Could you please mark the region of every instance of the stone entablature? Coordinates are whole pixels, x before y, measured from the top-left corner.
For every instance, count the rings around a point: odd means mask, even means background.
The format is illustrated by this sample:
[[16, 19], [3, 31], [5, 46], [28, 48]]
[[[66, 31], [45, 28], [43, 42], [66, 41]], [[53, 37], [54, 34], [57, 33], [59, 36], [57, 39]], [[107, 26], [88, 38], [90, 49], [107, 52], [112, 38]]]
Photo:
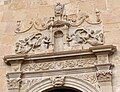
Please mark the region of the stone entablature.
[[[37, 86], [37, 83], [42, 82], [46, 80], [50, 83], [50, 87], [56, 87], [68, 85], [66, 83], [67, 78], [70, 77], [71, 77], [82, 80], [91, 85], [98, 91], [102, 89], [102, 83], [109, 82], [111, 83], [112, 77], [112, 69], [113, 65], [111, 64], [109, 60], [111, 55], [116, 51], [116, 47], [111, 45], [102, 45], [100, 46], [96, 46], [85, 50], [71, 51], [58, 52], [54, 53], [41, 54], [27, 55], [29, 54], [23, 55], [16, 55], [6, 56], [4, 57], [5, 63], [11, 66], [12, 70], [12, 71], [7, 74], [7, 78], [8, 86], [9, 90], [15, 90], [15, 92], [23, 91], [24, 92], [31, 92], [30, 89], [33, 90], [31, 87]], [[112, 85], [107, 85], [110, 87], [112, 87]]]

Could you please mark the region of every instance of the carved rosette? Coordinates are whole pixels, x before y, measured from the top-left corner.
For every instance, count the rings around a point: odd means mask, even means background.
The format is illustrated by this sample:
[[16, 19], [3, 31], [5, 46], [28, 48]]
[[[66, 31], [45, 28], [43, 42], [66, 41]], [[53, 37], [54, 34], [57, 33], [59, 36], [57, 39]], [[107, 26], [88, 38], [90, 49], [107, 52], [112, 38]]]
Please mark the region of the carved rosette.
[[99, 82], [104, 82], [113, 80], [112, 79], [112, 74], [111, 70], [108, 70], [104, 71], [106, 70], [102, 71], [103, 70], [99, 71], [96, 73], [97, 79]]

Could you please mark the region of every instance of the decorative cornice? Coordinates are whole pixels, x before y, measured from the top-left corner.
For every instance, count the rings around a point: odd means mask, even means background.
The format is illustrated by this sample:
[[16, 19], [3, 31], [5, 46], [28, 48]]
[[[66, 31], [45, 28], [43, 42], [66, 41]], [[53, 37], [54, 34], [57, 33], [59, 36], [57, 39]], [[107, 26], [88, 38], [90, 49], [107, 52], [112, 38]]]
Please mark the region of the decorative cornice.
[[9, 55], [4, 57], [4, 62], [9, 65], [10, 65], [12, 61], [12, 63], [20, 62], [22, 59], [22, 61], [35, 60], [42, 60], [49, 59], [64, 58], [70, 57], [73, 56], [71, 57], [77, 56], [81, 56], [81, 57], [85, 56], [86, 57], [90, 55], [95, 55], [97, 53], [106, 53], [111, 54], [115, 52], [116, 51], [116, 47], [112, 45], [103, 45], [99, 46], [91, 47], [89, 49], [81, 50], [66, 51], [56, 52], [51, 53], [37, 54], [31, 55], [27, 54], [21, 55]]

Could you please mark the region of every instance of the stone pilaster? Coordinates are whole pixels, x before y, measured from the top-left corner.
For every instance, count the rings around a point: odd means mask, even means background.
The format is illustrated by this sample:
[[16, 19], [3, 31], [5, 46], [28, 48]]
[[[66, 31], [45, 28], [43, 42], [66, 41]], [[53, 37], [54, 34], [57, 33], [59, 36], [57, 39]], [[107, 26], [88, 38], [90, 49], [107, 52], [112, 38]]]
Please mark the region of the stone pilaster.
[[5, 62], [12, 67], [11, 68], [12, 71], [7, 73], [6, 75], [7, 77], [7, 81], [8, 89], [9, 91], [7, 92], [20, 92], [21, 77], [22, 75], [21, 69], [21, 65], [23, 61], [24, 57], [22, 56], [18, 56], [13, 58], [9, 57], [10, 58], [6, 57], [4, 58]]

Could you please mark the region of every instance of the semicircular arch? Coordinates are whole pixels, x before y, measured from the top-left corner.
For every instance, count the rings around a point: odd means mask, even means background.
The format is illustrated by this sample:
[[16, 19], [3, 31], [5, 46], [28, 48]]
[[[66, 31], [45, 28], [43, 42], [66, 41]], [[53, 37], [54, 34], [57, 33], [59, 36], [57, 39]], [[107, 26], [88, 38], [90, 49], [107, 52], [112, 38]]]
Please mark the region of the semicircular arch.
[[[64, 81], [64, 85], [62, 86], [67, 87], [73, 88], [79, 90], [83, 92], [99, 92], [94, 86], [87, 82], [81, 79], [76, 78], [68, 76], [66, 76]], [[47, 78], [33, 85], [28, 89], [24, 92], [42, 92], [46, 90], [50, 89], [54, 87], [52, 83], [51, 78]]]

